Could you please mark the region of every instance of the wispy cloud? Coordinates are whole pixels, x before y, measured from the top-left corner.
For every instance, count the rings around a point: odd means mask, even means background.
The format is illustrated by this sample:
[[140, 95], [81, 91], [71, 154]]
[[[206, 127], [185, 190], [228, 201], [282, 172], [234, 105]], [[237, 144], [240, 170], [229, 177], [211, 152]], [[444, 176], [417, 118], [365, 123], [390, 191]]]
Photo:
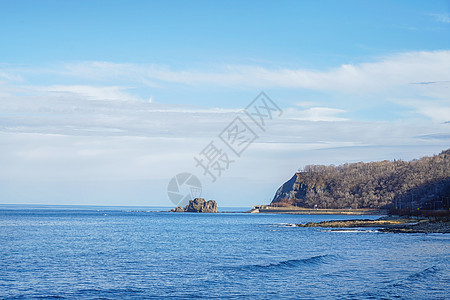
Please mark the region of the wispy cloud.
[[[0, 140], [3, 146], [0, 150], [0, 179], [32, 180], [43, 177], [52, 180], [94, 180], [98, 178], [113, 180], [142, 180], [160, 178], [168, 178], [181, 170], [196, 171], [192, 157], [197, 154], [238, 114], [239, 110], [212, 108], [200, 108], [135, 101], [93, 100], [77, 93], [62, 97], [51, 92], [47, 95], [15, 96], [0, 100]], [[401, 146], [423, 144], [423, 140], [416, 137], [443, 132], [448, 128], [448, 124], [435, 124], [428, 122], [355, 122], [341, 116], [347, 113], [341, 109], [315, 106], [304, 109], [287, 108], [282, 117], [274, 121], [249, 150], [242, 165], [249, 168], [236, 169], [241, 177], [255, 179], [257, 175], [264, 179], [264, 174], [254, 175], [253, 168], [264, 160], [266, 169], [278, 169], [288, 172], [295, 165], [294, 170], [303, 163], [313, 163], [317, 161], [298, 160], [298, 153], [309, 151], [346, 147], [347, 159], [358, 159], [350, 156], [351, 148], [365, 146]], [[441, 139], [437, 141], [430, 139], [425, 145], [432, 146], [448, 142]]]
[[[56, 178], [69, 164], [72, 168], [83, 166], [83, 170], [77, 173], [79, 178], [86, 178], [92, 175], [108, 177], [113, 170], [104, 166], [108, 163], [128, 171], [120, 178], [146, 178], [158, 175], [150, 168], [164, 169], [163, 164], [171, 164], [164, 176], [177, 171], [171, 166], [191, 166], [191, 156], [200, 151], [206, 142], [217, 135], [239, 112], [239, 108], [202, 107], [162, 104], [135, 95], [134, 86], [151, 84], [154, 89], [172, 88], [176, 85], [191, 85], [200, 88], [211, 86], [229, 86], [232, 90], [247, 87], [258, 89], [273, 87], [319, 90], [330, 94], [357, 93], [350, 101], [364, 101], [367, 95], [381, 95], [384, 101], [390, 101], [440, 123], [448, 121], [450, 110], [448, 95], [450, 60], [450, 51], [403, 53], [360, 64], [348, 64], [326, 71], [299, 69], [272, 69], [260, 66], [226, 66], [195, 70], [174, 70], [166, 66], [123, 64], [104, 62], [85, 62], [48, 67], [43, 70], [36, 68], [24, 68], [0, 70], [4, 82], [0, 86], [0, 128], [3, 147], [1, 151], [3, 176], [30, 174], [37, 177], [42, 165], [53, 166], [57, 170], [52, 173]], [[295, 158], [295, 152], [321, 148], [400, 145], [417, 145], [417, 136], [430, 135], [448, 131], [448, 124], [436, 124], [425, 119], [388, 122], [355, 122], [351, 120], [350, 104], [343, 108], [338, 100], [332, 104], [319, 101], [297, 98], [285, 104], [283, 117], [259, 140], [254, 148], [264, 160], [275, 146]], [[60, 82], [67, 80], [68, 84], [38, 84], [29, 79], [41, 74], [57, 76]], [[122, 166], [125, 157], [133, 157], [132, 168]], [[428, 140], [429, 145], [435, 145], [438, 141]], [[92, 164], [98, 158], [102, 163]], [[139, 168], [138, 175], [131, 175]]]
[[450, 112], [450, 104], [449, 102], [445, 103], [433, 103], [431, 104], [423, 101], [419, 101], [418, 100], [414, 101], [411, 101], [407, 104], [415, 108], [417, 112], [421, 114], [429, 117], [429, 118], [438, 122], [445, 122], [449, 120]]
[[23, 79], [20, 75], [16, 75], [9, 73], [5, 71], [1, 72], [0, 70], [0, 80], [9, 81], [23, 81]]
[[[208, 180], [195, 166], [193, 158], [239, 113], [239, 109], [203, 108], [138, 101], [119, 101], [114, 97], [104, 97], [111, 91], [107, 88], [79, 86], [60, 86], [41, 90], [39, 94], [13, 94], [0, 98], [0, 182], [12, 182], [21, 187], [33, 184], [51, 191], [58, 191], [61, 198], [69, 191], [84, 190], [93, 184], [103, 186], [102, 197], [117, 197], [116, 193], [110, 192], [113, 187], [122, 187], [122, 194], [124, 184], [139, 181], [140, 197], [144, 199], [155, 197], [164, 202], [166, 185], [170, 177], [182, 171], [193, 172], [203, 179], [206, 193], [214, 192], [221, 197], [229, 191], [231, 186], [236, 187], [243, 182], [269, 182], [259, 196], [270, 194], [278, 187], [280, 180], [306, 164], [317, 163], [338, 163], [348, 161], [401, 158], [412, 158], [425, 149], [432, 151], [442, 150], [448, 139], [425, 139], [421, 137], [448, 131], [448, 124], [436, 124], [424, 121], [404, 122], [355, 122], [344, 118], [346, 111], [341, 109], [313, 105], [305, 102], [305, 108], [293, 107], [285, 109], [283, 116], [273, 121], [266, 131], [248, 150], [239, 162], [233, 165], [220, 182], [208, 188]], [[26, 188], [34, 195], [39, 194], [40, 188]], [[127, 91], [120, 88], [112, 88], [113, 95]], [[243, 204], [255, 200], [242, 199], [236, 196]], [[92, 201], [108, 201], [93, 198], [97, 193], [92, 192]], [[126, 194], [122, 201], [128, 201]], [[23, 201], [19, 197], [13, 201]]]
[[[245, 65], [208, 66], [202, 69], [192, 69], [176, 70], [168, 66], [154, 65], [143, 65], [124, 63], [100, 62], [83, 62], [60, 65], [42, 70], [45, 74], [52, 74], [74, 80], [79, 79], [102, 82], [132, 82], [156, 88], [163, 88], [167, 84], [177, 84], [190, 85], [198, 87], [207, 86], [225, 86], [235, 88], [243, 87], [262, 88], [300, 88], [323, 91], [334, 91], [350, 93], [377, 92], [391, 88], [419, 82], [430, 82], [450, 80], [448, 71], [450, 67], [450, 51], [424, 51], [397, 54], [379, 58], [372, 62], [356, 64], [344, 64], [339, 67], [324, 71], [305, 69], [267, 68], [263, 66]], [[26, 77], [27, 73], [38, 74], [39, 70], [21, 68], [13, 71], [10, 66], [7, 72], [0, 70], [0, 74], [5, 78]]]
[[287, 118], [297, 120], [315, 121], [313, 122], [321, 121], [332, 122], [345, 121], [349, 119], [338, 116], [344, 113], [347, 111], [340, 109], [324, 107], [311, 107], [304, 110], [300, 110], [296, 108], [287, 108], [284, 113]]
[[131, 94], [124, 91], [130, 88], [128, 88], [117, 86], [100, 86], [78, 85], [52, 85], [54, 86], [42, 87], [36, 88], [39, 90], [61, 95], [78, 95], [86, 99], [97, 100], [108, 100], [125, 101], [134, 100], [132, 101], [143, 100], [138, 97], [130, 95]]
[[[0, 70], [3, 85], [0, 81], [0, 95], [9, 96], [14, 94], [40, 92], [52, 95], [94, 100], [149, 102], [154, 91], [163, 91], [177, 90], [189, 87], [197, 90], [224, 87], [228, 90], [283, 88], [285, 90], [305, 90], [318, 91], [333, 96], [340, 95], [344, 102], [358, 101], [346, 99], [348, 94], [362, 102], [373, 101], [367, 99], [377, 99], [394, 102], [410, 109], [415, 109], [417, 113], [437, 121], [443, 121], [442, 112], [447, 112], [449, 106], [448, 91], [450, 83], [450, 51], [426, 51], [402, 53], [378, 58], [370, 62], [355, 64], [345, 64], [333, 69], [324, 70], [273, 68], [246, 65], [207, 66], [203, 68], [178, 70], [168, 66], [105, 62], [83, 62], [55, 65], [42, 68], [21, 66], [15, 69], [11, 64]], [[325, 110], [329, 105], [322, 102], [293, 99], [287, 106], [294, 106], [301, 101], [303, 110], [296, 112], [296, 118], [312, 120], [327, 120], [340, 121], [345, 119], [338, 115], [340, 111]], [[32, 80], [37, 77], [51, 77], [46, 82], [53, 82], [52, 77], [58, 78], [58, 82], [68, 82], [64, 84], [38, 84]], [[136, 91], [143, 87], [150, 89], [145, 96]], [[422, 103], [409, 103], [409, 98]], [[341, 109], [338, 104], [334, 109]], [[352, 105], [347, 103], [346, 109]]]
[[450, 23], [450, 14], [446, 13], [430, 13], [430, 16], [434, 17], [436, 21], [444, 23]]
[[64, 70], [57, 70], [65, 75], [101, 80], [122, 79], [131, 79], [145, 83], [149, 83], [153, 86], [160, 86], [166, 83], [174, 83], [200, 86], [205, 85], [217, 85], [239, 87], [267, 87], [302, 88], [316, 90], [326, 90], [348, 92], [378, 91], [401, 85], [406, 85], [412, 82], [427, 82], [449, 80], [448, 68], [450, 70], [450, 51], [439, 51], [427, 52], [423, 51], [399, 54], [381, 58], [378, 61], [358, 64], [346, 64], [334, 69], [326, 71], [320, 71], [304, 69], [271, 69], [260, 66], [231, 65], [210, 70], [206, 69], [202, 70], [173, 70], [166, 66], [123, 64], [103, 62], [88, 62], [66, 65]]

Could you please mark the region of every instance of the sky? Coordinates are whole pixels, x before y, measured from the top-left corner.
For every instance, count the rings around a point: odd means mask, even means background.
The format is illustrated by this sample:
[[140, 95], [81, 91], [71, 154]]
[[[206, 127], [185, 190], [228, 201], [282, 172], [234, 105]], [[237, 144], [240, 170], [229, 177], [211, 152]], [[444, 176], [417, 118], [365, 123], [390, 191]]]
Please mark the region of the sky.
[[[407, 160], [436, 154], [450, 147], [450, 1], [42, 1], [0, 1], [0, 204], [40, 204], [148, 206], [174, 206], [167, 193], [170, 180], [179, 173], [193, 174], [201, 182], [203, 198], [216, 200], [220, 207], [234, 206], [241, 207], [270, 203], [278, 187], [306, 165], [401, 159]], [[237, 155], [230, 146], [230, 131], [237, 123], [245, 133], [239, 141], [242, 151]], [[213, 153], [222, 170], [202, 168], [195, 159], [211, 157]], [[258, 117], [248, 112], [258, 104], [266, 117], [264, 126], [257, 126]]]

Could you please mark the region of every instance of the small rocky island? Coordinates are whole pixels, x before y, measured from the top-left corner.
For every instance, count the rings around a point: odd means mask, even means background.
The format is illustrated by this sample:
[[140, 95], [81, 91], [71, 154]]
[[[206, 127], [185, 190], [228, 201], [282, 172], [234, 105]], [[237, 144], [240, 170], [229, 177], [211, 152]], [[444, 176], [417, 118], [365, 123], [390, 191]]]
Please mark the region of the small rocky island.
[[190, 200], [188, 206], [187, 204], [184, 208], [180, 206], [176, 207], [176, 208], [171, 210], [171, 212], [191, 212], [212, 213], [217, 213], [217, 205], [216, 201], [212, 200], [207, 201], [206, 202], [204, 198], [195, 198], [194, 200]]

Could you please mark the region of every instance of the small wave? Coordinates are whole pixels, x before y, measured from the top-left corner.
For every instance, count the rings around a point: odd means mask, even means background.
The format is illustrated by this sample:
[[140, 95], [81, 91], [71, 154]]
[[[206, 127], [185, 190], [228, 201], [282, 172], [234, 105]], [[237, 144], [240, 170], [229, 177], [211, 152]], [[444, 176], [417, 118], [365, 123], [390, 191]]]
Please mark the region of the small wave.
[[408, 288], [412, 285], [428, 281], [427, 277], [433, 276], [442, 269], [436, 266], [433, 266], [412, 274], [403, 279], [399, 280], [391, 285], [396, 288], [402, 287], [404, 288]]
[[441, 270], [440, 269], [440, 268], [436, 266], [432, 266], [421, 271], [415, 273], [408, 276], [408, 279], [412, 280], [419, 279], [426, 277], [427, 277], [436, 273]]
[[272, 263], [264, 264], [260, 264], [246, 265], [237, 267], [242, 270], [261, 271], [265, 271], [269, 269], [287, 269], [299, 267], [299, 266], [316, 265], [327, 263], [330, 259], [334, 257], [333, 255], [318, 255], [320, 256], [315, 256], [308, 258], [300, 259], [286, 260]]

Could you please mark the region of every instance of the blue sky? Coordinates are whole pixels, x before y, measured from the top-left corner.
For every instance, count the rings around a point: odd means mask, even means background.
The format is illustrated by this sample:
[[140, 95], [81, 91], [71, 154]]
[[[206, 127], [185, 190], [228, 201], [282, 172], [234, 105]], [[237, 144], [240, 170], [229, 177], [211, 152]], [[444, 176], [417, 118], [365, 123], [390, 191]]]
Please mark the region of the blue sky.
[[[437, 153], [449, 146], [450, 122], [450, 1], [120, 1], [0, 1], [0, 146], [0, 164], [0, 203], [100, 204], [109, 205], [172, 205], [166, 194], [167, 181], [181, 170], [194, 173], [203, 181], [205, 198], [214, 198], [224, 206], [246, 206], [269, 201], [278, 186], [304, 165], [317, 163], [334, 164], [385, 159], [407, 159]], [[217, 182], [211, 184], [193, 162], [193, 158], [261, 91], [265, 91], [282, 109], [283, 113]]]
[[275, 1], [73, 1], [1, 1], [1, 33], [4, 46], [1, 53], [3, 62], [18, 63], [45, 63], [59, 61], [105, 61], [167, 64], [177, 69], [213, 63], [244, 64], [249, 63], [293, 67], [319, 68], [324, 69], [342, 64], [369, 60], [380, 55], [417, 50], [448, 49], [448, 24], [438, 21], [439, 17], [448, 18], [449, 2], [447, 1]]

